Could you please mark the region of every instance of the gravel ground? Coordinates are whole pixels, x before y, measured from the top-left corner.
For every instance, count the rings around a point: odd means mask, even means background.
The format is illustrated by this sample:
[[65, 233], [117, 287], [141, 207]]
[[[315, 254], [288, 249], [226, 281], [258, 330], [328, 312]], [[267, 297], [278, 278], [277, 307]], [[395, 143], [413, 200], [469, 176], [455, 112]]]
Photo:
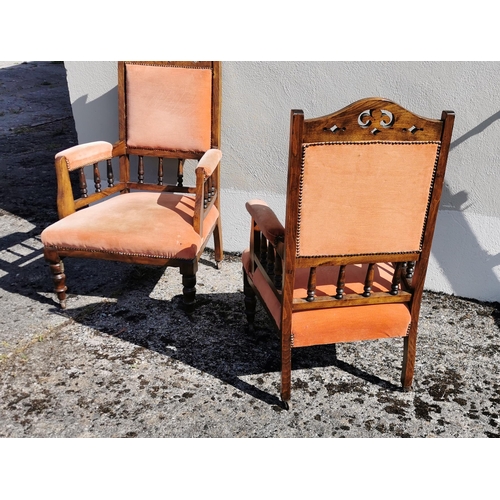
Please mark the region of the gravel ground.
[[63, 312], [56, 307], [48, 269], [42, 257], [39, 233], [56, 218], [53, 155], [76, 142], [63, 65], [39, 61], [0, 69], [0, 422], [0, 437], [350, 437], [374, 438], [418, 437], [477, 438], [500, 437], [499, 303], [485, 303], [427, 291], [424, 296], [419, 334], [414, 390], [405, 394], [399, 387], [403, 340], [377, 341], [297, 350], [294, 354], [291, 410], [285, 412], [279, 405], [279, 345], [268, 317], [258, 308], [256, 336], [246, 335], [240, 259], [237, 255], [227, 255], [221, 270], [215, 269], [212, 254], [207, 250], [198, 273], [198, 299], [195, 311], [189, 318], [179, 307], [181, 286], [178, 270], [75, 259], [66, 260], [69, 292], [68, 309]]

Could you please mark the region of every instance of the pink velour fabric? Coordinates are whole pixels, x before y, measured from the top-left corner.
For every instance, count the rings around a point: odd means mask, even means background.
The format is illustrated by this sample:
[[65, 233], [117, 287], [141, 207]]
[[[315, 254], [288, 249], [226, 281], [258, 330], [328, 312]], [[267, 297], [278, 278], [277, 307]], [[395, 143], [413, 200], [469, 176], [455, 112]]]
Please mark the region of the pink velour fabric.
[[71, 147], [56, 154], [55, 159], [65, 158], [68, 169], [71, 171], [84, 166], [91, 165], [100, 161], [110, 159], [112, 158], [112, 151], [113, 147], [110, 143], [103, 141], [96, 141]]
[[251, 200], [246, 203], [246, 208], [266, 238], [274, 244], [280, 239], [284, 240], [285, 230], [283, 226], [275, 214], [273, 210], [269, 207], [265, 201], [254, 199], [256, 200]]
[[206, 239], [216, 223], [219, 213], [214, 205], [204, 220], [202, 237], [192, 228], [194, 209], [194, 197], [175, 194], [136, 192], [117, 196], [72, 214], [51, 225], [42, 232], [41, 237], [43, 246], [61, 250], [99, 251], [120, 254], [164, 258], [175, 258], [189, 260], [195, 258], [202, 244]]
[[126, 69], [127, 101], [127, 146], [139, 148], [204, 152], [211, 148], [211, 118], [212, 74], [211, 69], [185, 68], [128, 63]]
[[299, 210], [299, 233], [297, 254], [301, 256], [324, 256], [406, 252], [419, 251], [423, 232], [438, 149], [438, 143], [406, 143], [360, 142], [356, 143], [332, 143], [304, 145], [303, 169]]
[[206, 152], [199, 161], [197, 165], [196, 169], [203, 169], [204, 177], [206, 178], [210, 177], [222, 158], [222, 152], [218, 149], [213, 149], [206, 151]]
[[[301, 347], [314, 345], [393, 337], [402, 337], [407, 334], [410, 321], [410, 313], [406, 303], [392, 303], [311, 310], [294, 312], [292, 316], [292, 339], [293, 347]], [[243, 267], [252, 280], [269, 309], [279, 329], [281, 322], [281, 304], [272, 291], [259, 269], [250, 274], [250, 253], [247, 249], [243, 254]], [[336, 282], [339, 268], [328, 266], [317, 267], [317, 285], [316, 292], [318, 296], [332, 295], [336, 293]], [[363, 291], [364, 279], [366, 275], [366, 265], [353, 265], [346, 268], [344, 293], [359, 293]], [[375, 272], [375, 277], [372, 292], [387, 291], [390, 287], [391, 264], [377, 264]], [[305, 298], [307, 291], [307, 281], [310, 269], [297, 269], [294, 290], [294, 298]]]

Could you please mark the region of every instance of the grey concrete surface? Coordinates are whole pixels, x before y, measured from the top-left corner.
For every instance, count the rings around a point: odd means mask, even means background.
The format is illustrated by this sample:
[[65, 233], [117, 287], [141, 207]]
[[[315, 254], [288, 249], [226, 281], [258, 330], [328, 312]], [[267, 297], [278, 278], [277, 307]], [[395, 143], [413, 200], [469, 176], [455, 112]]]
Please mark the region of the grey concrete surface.
[[399, 387], [402, 352], [402, 339], [300, 349], [294, 353], [291, 410], [283, 411], [279, 404], [279, 345], [270, 321], [259, 307], [256, 336], [246, 334], [240, 263], [238, 255], [227, 255], [222, 270], [215, 269], [211, 253], [207, 250], [198, 272], [198, 301], [194, 313], [189, 317], [179, 308], [181, 285], [178, 270], [67, 258], [66, 267], [69, 291], [68, 308], [63, 312], [57, 308], [47, 265], [43, 262], [39, 233], [56, 218], [53, 154], [77, 142], [62, 63], [32, 62], [0, 69], [0, 437], [361, 437], [365, 438], [428, 437], [486, 438], [500, 436], [499, 304], [478, 302], [437, 293], [425, 293], [421, 317], [414, 390], [405, 394]]

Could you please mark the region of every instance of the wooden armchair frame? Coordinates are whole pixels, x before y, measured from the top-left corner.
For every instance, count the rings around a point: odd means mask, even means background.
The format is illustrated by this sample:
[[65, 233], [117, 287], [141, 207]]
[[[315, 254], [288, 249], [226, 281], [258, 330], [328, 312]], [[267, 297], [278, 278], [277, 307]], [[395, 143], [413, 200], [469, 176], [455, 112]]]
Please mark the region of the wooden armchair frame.
[[[454, 119], [454, 112], [444, 111], [439, 121], [416, 116], [392, 101], [376, 98], [368, 98], [356, 102], [339, 111], [323, 117], [305, 120], [302, 110], [291, 110], [286, 218], [284, 227], [264, 201], [252, 200], [246, 204], [252, 219], [250, 247], [243, 255], [244, 285], [246, 311], [250, 332], [253, 328], [257, 295], [276, 325], [281, 339], [281, 398], [287, 409], [291, 394], [291, 355], [293, 347], [391, 337], [404, 337], [402, 384], [405, 391], [411, 388], [414, 374], [418, 320], [424, 284], [442, 189]], [[349, 159], [356, 163], [357, 154], [364, 151], [351, 148], [373, 148], [365, 155], [368, 161], [375, 161], [377, 153], [386, 154], [388, 164], [394, 163], [394, 178], [383, 178], [389, 184], [394, 181], [393, 193], [398, 193], [392, 200], [383, 200], [385, 186], [365, 185], [368, 198], [376, 199], [380, 188], [382, 200], [362, 214], [362, 222], [343, 223], [357, 207], [349, 204], [348, 193], [355, 193], [364, 172], [370, 172], [370, 165], [356, 164], [356, 171], [349, 172]], [[378, 311], [379, 320], [373, 322], [374, 330], [360, 325], [362, 320], [342, 332], [340, 326], [317, 321], [320, 311], [334, 311], [339, 321], [351, 314], [361, 317], [369, 311]], [[314, 207], [307, 212], [306, 202], [311, 204], [312, 194], [306, 199], [306, 185], [316, 168], [319, 175], [325, 174], [323, 198], [339, 197], [326, 205], [331, 211], [320, 215], [324, 200], [312, 203]], [[420, 160], [410, 159], [420, 153], [415, 147], [423, 149], [429, 160], [426, 182], [419, 181]], [[325, 231], [319, 236], [305, 230], [306, 223], [315, 223], [315, 218], [332, 218], [336, 222], [316, 224], [315, 231]], [[384, 237], [370, 244], [372, 227], [381, 230]], [[398, 329], [386, 324], [397, 309]], [[345, 148], [349, 155], [339, 161], [331, 159], [342, 151], [336, 147]], [[400, 243], [411, 230], [415, 244]], [[299, 323], [301, 316], [309, 311], [309, 324]], [[420, 212], [413, 214], [412, 201], [422, 206]], [[357, 275], [348, 285], [346, 275], [350, 272]], [[328, 186], [339, 186], [334, 195], [328, 192]], [[377, 218], [383, 216], [391, 223], [382, 225]], [[404, 149], [408, 144], [413, 146], [408, 149], [408, 166]], [[321, 272], [323, 277], [321, 294], [318, 279]], [[311, 156], [315, 148], [326, 153]], [[390, 160], [392, 154], [400, 154], [397, 161]], [[410, 186], [401, 183], [406, 174]], [[384, 170], [385, 160], [380, 160], [380, 171]], [[412, 187], [412, 175], [418, 184]]]
[[[218, 268], [223, 258], [222, 233], [220, 214], [220, 166], [221, 66], [219, 62], [151, 61], [118, 62], [119, 141], [113, 145], [102, 141], [72, 147], [56, 155], [57, 201], [59, 221], [43, 231], [44, 255], [51, 268], [56, 292], [62, 308], [66, 307], [66, 286], [62, 258], [69, 256], [120, 261], [139, 264], [179, 267], [182, 276], [184, 305], [190, 310], [195, 301], [196, 273], [199, 259], [212, 232], [214, 237], [215, 260]], [[72, 242], [60, 234], [69, 228], [75, 214], [113, 201], [112, 194], [128, 195], [132, 192], [143, 192], [161, 195], [176, 195], [179, 203], [194, 202], [183, 216], [200, 239], [195, 252], [172, 252], [164, 256], [160, 250], [156, 252], [121, 250], [119, 241], [117, 248], [98, 248]], [[176, 96], [168, 95], [170, 106], [166, 111], [161, 107], [171, 89], [160, 81], [171, 78], [183, 78], [178, 86], [182, 91], [191, 80], [201, 88], [193, 91], [189, 101], [177, 105]], [[164, 183], [164, 159], [177, 159], [177, 184]], [[184, 186], [184, 162], [189, 159], [197, 160], [195, 186]], [[144, 157], [157, 158], [157, 183], [145, 182]], [[181, 136], [171, 140], [168, 133], [178, 131], [168, 121], [180, 120], [180, 129], [194, 136], [187, 141]], [[71, 171], [78, 171], [81, 197], [74, 199], [70, 176]], [[156, 138], [149, 140], [147, 131], [143, 133], [140, 126], [151, 118], [158, 125], [167, 127], [164, 132], [153, 125], [150, 132]], [[93, 169], [95, 192], [88, 194], [84, 168]], [[200, 115], [186, 124], [182, 122], [184, 107], [191, 113]], [[112, 165], [112, 158], [119, 158], [119, 180], [115, 182]], [[130, 155], [137, 156], [137, 178], [132, 179]], [[152, 81], [153, 95], [141, 95], [143, 87], [149, 85], [148, 79]], [[105, 164], [107, 187], [102, 187], [100, 166]], [[144, 239], [155, 239], [155, 234], [144, 235]], [[150, 109], [141, 109], [143, 103], [150, 104]], [[89, 208], [93, 202], [102, 202]], [[135, 95], [130, 97], [133, 87]], [[168, 231], [166, 221], [163, 228]], [[117, 208], [109, 205], [111, 211]], [[143, 86], [141, 78], [147, 83]], [[176, 208], [169, 206], [171, 212]], [[66, 226], [61, 225], [64, 219]]]

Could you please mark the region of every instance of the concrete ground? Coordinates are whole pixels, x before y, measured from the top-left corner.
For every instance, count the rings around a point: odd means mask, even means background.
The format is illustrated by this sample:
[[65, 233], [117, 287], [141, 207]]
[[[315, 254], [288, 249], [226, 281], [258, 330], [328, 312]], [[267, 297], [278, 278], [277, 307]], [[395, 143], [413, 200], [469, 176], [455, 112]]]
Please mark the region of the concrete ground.
[[271, 323], [259, 307], [256, 336], [246, 335], [240, 263], [238, 256], [228, 255], [221, 270], [216, 270], [210, 252], [206, 252], [198, 274], [198, 300], [195, 312], [189, 318], [179, 307], [181, 288], [179, 271], [71, 258], [66, 260], [69, 294], [67, 311], [58, 310], [48, 269], [43, 259], [39, 234], [56, 219], [54, 153], [77, 142], [62, 63], [34, 62], [0, 68], [0, 437], [500, 437], [500, 362], [499, 303], [485, 303], [429, 292], [424, 296], [419, 335], [414, 390], [405, 394], [399, 387], [402, 352], [402, 339], [302, 349], [294, 352], [291, 411], [283, 411], [279, 404], [279, 345]]

